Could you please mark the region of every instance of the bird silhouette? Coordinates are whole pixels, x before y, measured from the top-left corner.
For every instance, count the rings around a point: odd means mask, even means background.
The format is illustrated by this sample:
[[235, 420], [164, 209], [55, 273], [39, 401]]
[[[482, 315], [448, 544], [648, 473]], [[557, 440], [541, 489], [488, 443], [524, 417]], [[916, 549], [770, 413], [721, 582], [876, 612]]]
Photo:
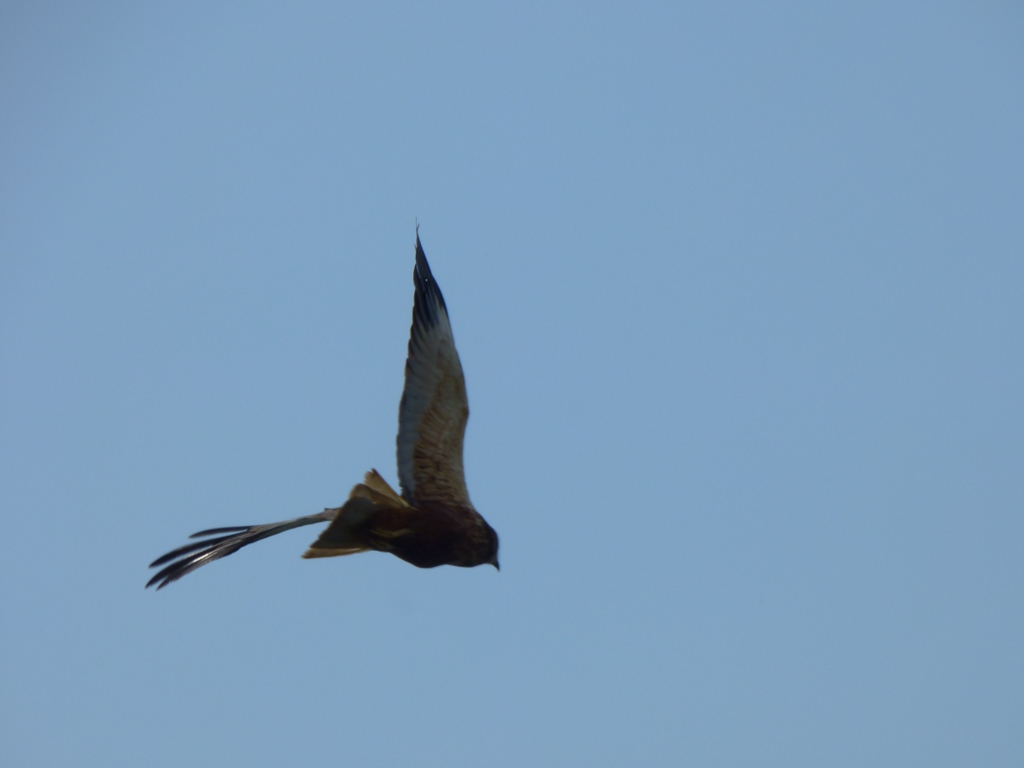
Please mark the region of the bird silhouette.
[[390, 553], [422, 569], [451, 564], [468, 568], [489, 563], [498, 569], [498, 535], [470, 503], [463, 470], [463, 439], [469, 413], [464, 378], [443, 296], [432, 274], [417, 232], [414, 277], [415, 294], [404, 387], [400, 404], [397, 443], [398, 476], [401, 494], [396, 493], [375, 469], [366, 474], [363, 482], [354, 486], [345, 504], [319, 513], [268, 524], [217, 528], [197, 532], [190, 538], [203, 539], [178, 548], [155, 560], [149, 567], [165, 566], [146, 583], [159, 589], [210, 562], [225, 557], [254, 542], [298, 527], [320, 523], [330, 523], [304, 554], [304, 558], [334, 557], [373, 550]]

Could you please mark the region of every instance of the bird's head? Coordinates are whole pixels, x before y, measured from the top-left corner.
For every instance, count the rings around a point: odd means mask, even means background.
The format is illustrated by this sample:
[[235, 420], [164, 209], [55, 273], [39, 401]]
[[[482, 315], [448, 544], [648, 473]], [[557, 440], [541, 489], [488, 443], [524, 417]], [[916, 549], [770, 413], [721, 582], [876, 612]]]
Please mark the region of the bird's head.
[[492, 565], [498, 570], [500, 571], [500, 566], [498, 560], [498, 555], [499, 543], [497, 533], [488, 525], [486, 525], [490, 546], [489, 550], [490, 556], [485, 562]]

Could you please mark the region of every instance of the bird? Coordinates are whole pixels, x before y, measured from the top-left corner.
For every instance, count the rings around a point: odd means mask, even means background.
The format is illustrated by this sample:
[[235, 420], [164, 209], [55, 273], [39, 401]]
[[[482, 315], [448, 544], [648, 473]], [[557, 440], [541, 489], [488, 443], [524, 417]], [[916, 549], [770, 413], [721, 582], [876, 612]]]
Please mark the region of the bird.
[[258, 541], [302, 526], [329, 523], [304, 554], [304, 558], [336, 557], [368, 551], [388, 552], [415, 566], [426, 569], [444, 565], [468, 567], [490, 564], [499, 570], [497, 533], [471, 504], [464, 476], [463, 443], [469, 412], [464, 376], [455, 344], [445, 300], [428, 264], [417, 229], [413, 277], [414, 301], [397, 436], [397, 466], [400, 494], [395, 491], [374, 468], [367, 472], [362, 483], [355, 484], [343, 506], [284, 521], [258, 525], [213, 528], [191, 535], [196, 541], [168, 552], [151, 563], [150, 568], [165, 566], [145, 584], [160, 589], [200, 567]]

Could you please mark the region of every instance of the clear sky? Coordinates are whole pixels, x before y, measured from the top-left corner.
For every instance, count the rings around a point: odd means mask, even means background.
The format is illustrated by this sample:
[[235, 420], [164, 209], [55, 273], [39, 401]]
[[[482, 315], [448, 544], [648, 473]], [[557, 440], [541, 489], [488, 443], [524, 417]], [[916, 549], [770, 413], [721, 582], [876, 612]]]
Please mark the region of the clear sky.
[[[0, 6], [0, 763], [6, 766], [866, 766], [1021, 766], [1024, 755], [1024, 10], [1010, 2], [321, 3], [15, 2]], [[337, 506], [371, 466], [395, 483], [394, 442], [413, 292], [415, 222], [447, 301], [470, 393], [466, 470], [472, 500], [501, 535], [501, 568], [420, 570], [384, 554], [304, 562], [300, 556], [319, 529], [292, 531], [204, 568], [158, 593], [144, 590], [150, 561], [201, 528], [273, 521]]]

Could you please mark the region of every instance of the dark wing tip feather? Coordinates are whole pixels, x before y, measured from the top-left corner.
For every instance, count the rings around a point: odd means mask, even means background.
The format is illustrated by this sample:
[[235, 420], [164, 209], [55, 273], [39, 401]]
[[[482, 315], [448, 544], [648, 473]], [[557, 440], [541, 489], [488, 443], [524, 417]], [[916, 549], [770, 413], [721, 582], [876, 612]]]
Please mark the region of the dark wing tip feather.
[[156, 584], [158, 590], [203, 565], [231, 554], [248, 545], [291, 529], [333, 519], [334, 510], [326, 510], [321, 513], [263, 525], [226, 527], [210, 529], [194, 534], [191, 538], [210, 536], [214, 537], [187, 544], [163, 555], [152, 563], [150, 567], [167, 565], [146, 584], [147, 588]]
[[150, 564], [150, 568], [162, 565], [192, 552], [209, 548], [234, 537], [239, 533], [248, 532], [252, 527], [243, 527], [239, 528], [231, 528], [213, 529], [193, 535], [189, 538], [195, 538], [199, 536], [218, 534], [226, 534], [214, 539], [206, 539], [202, 541], [194, 542], [175, 549], [159, 557]]
[[429, 328], [438, 322], [438, 308], [447, 313], [445, 301], [438, 285], [432, 274], [417, 232], [416, 239], [416, 260], [414, 272], [414, 284], [415, 288], [414, 303], [414, 316]]
[[193, 539], [203, 537], [227, 533], [237, 533], [250, 530], [253, 526], [235, 526], [233, 527], [221, 527], [202, 531], [192, 534], [189, 538]]
[[153, 561], [149, 567], [155, 567], [170, 563], [147, 582], [146, 589], [156, 584], [158, 590], [189, 573], [204, 564], [231, 554], [246, 545], [258, 540], [264, 536], [254, 536], [249, 533], [256, 527], [236, 527], [212, 529], [194, 534], [191, 538], [222, 533], [227, 535], [188, 544], [171, 551]]

